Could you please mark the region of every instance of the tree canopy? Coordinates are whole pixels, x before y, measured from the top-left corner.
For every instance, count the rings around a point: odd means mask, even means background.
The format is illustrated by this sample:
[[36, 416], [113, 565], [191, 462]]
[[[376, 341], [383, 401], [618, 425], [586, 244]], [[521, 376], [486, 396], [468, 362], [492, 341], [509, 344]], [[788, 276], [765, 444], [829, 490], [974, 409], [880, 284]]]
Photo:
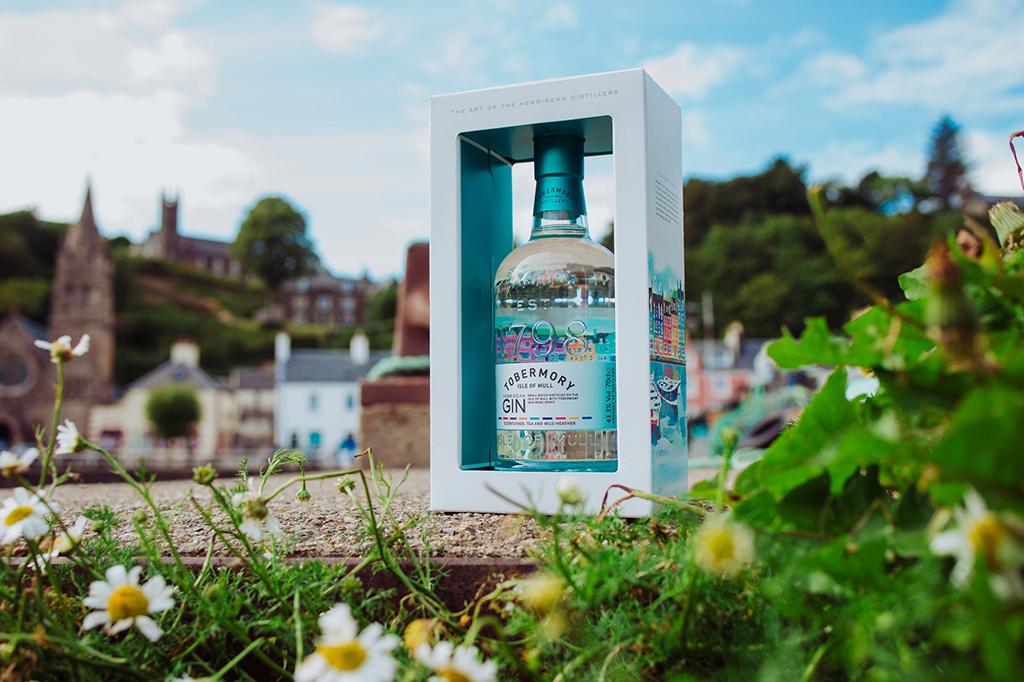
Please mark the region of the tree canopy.
[[959, 205], [970, 188], [967, 176], [968, 167], [959, 143], [958, 135], [960, 128], [949, 116], [945, 116], [937, 125], [932, 135], [931, 150], [924, 181], [940, 203], [940, 209], [945, 210]]
[[316, 272], [320, 266], [320, 261], [306, 232], [306, 221], [302, 214], [281, 197], [266, 197], [259, 200], [248, 212], [240, 227], [231, 251], [245, 271], [260, 278], [269, 288], [276, 290], [284, 280]]
[[146, 402], [145, 410], [147, 419], [152, 425], [155, 433], [162, 438], [169, 439], [190, 436], [191, 426], [201, 419], [201, 407], [195, 390], [188, 386], [180, 384], [160, 388], [152, 391]]

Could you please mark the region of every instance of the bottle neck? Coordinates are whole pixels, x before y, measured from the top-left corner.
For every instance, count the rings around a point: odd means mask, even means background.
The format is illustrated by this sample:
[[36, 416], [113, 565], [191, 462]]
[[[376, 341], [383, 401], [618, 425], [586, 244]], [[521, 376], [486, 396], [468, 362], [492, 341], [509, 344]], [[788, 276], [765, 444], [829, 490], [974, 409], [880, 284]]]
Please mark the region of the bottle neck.
[[531, 240], [554, 237], [588, 238], [588, 229], [583, 185], [584, 165], [584, 140], [579, 137], [564, 135], [545, 135], [534, 138], [534, 175], [536, 182], [533, 212], [534, 216]]
[[534, 214], [530, 240], [558, 237], [563, 238], [589, 238], [587, 214], [558, 210], [550, 210]]

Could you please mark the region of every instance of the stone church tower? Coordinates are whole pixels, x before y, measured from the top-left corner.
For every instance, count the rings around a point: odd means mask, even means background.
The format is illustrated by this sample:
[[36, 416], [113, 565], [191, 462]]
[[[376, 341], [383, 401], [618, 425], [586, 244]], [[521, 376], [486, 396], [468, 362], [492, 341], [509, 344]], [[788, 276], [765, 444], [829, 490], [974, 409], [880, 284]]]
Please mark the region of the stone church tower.
[[111, 403], [114, 398], [114, 359], [115, 347], [114, 324], [113, 265], [106, 240], [100, 235], [94, 219], [91, 196], [91, 186], [87, 188], [81, 219], [68, 229], [57, 252], [48, 333], [50, 341], [67, 334], [75, 345], [86, 332], [90, 337], [90, 351], [83, 356], [66, 363], [62, 418], [72, 420], [83, 433], [88, 429], [88, 410], [92, 405]]

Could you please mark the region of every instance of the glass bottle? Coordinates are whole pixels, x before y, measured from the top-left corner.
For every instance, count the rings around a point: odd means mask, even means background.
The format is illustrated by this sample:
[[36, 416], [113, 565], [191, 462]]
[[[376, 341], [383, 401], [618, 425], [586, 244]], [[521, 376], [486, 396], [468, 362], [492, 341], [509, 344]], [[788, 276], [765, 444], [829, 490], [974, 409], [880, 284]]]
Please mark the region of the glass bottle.
[[534, 175], [536, 182], [533, 225], [529, 241], [511, 252], [499, 266], [494, 283], [497, 416], [497, 467], [574, 471], [614, 471], [617, 467], [615, 376], [614, 254], [589, 238], [583, 187], [583, 138], [568, 135], [546, 134], [534, 138]]

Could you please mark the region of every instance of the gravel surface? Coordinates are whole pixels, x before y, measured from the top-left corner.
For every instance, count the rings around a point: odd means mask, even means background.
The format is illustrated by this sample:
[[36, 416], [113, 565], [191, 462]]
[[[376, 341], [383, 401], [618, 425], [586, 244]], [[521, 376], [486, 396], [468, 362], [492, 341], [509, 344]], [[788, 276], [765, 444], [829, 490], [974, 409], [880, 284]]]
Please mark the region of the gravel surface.
[[[473, 513], [438, 513], [429, 511], [429, 469], [413, 469], [395, 491], [391, 511], [398, 523], [404, 524], [418, 517], [423, 520], [407, 534], [414, 549], [421, 552], [427, 546], [433, 556], [457, 558], [529, 558], [540, 536], [535, 521], [521, 516]], [[289, 555], [300, 557], [364, 557], [373, 542], [366, 534], [366, 524], [353, 500], [336, 489], [334, 479], [306, 483], [313, 499], [304, 503], [296, 501], [297, 483], [276, 497], [268, 508], [279, 521]], [[214, 533], [195, 508], [195, 502], [204, 508], [214, 507], [211, 491], [188, 480], [156, 482], [153, 488], [153, 499], [169, 521], [175, 544], [184, 556], [205, 556]], [[123, 522], [114, 531], [114, 536], [126, 542], [138, 542], [130, 517], [137, 509], [148, 509], [141, 497], [126, 483], [95, 483], [91, 484], [66, 484], [57, 489], [55, 496], [65, 522], [71, 524], [84, 509], [100, 505], [108, 505]], [[292, 475], [272, 476], [264, 490], [269, 493], [288, 480]], [[715, 470], [691, 470], [690, 483], [716, 474]], [[397, 484], [404, 472], [393, 471], [385, 473]], [[219, 479], [216, 484], [231, 487], [235, 480]], [[223, 520], [223, 514], [217, 511], [213, 518]], [[215, 554], [224, 554], [215, 547]]]

